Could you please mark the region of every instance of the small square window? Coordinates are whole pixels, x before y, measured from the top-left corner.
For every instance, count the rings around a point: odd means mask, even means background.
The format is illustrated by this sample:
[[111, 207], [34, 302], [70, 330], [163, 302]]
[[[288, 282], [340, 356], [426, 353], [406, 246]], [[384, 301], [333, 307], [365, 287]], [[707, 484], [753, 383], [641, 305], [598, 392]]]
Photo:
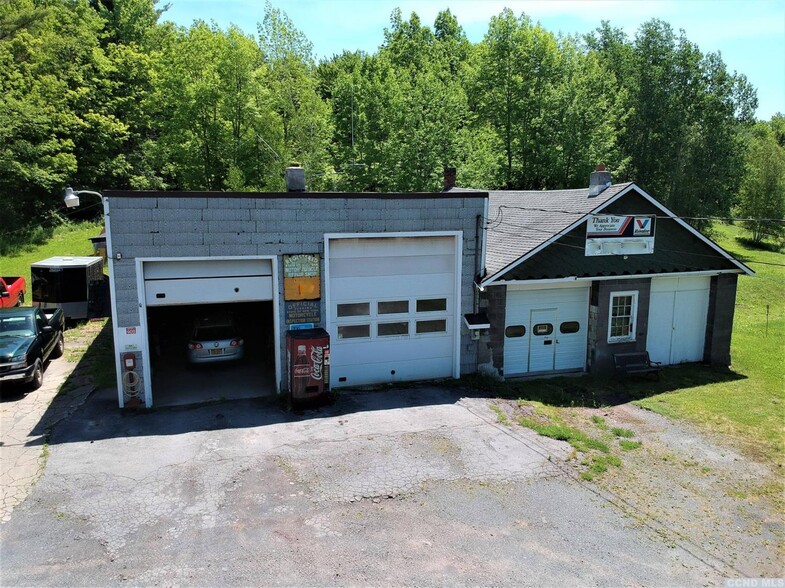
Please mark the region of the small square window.
[[446, 327], [447, 321], [444, 319], [435, 320], [417, 321], [416, 324], [416, 333], [419, 334], [443, 332], [446, 332]]
[[408, 321], [401, 321], [403, 322], [385, 323], [379, 323], [377, 326], [377, 335], [381, 337], [382, 336], [409, 335], [409, 325]]
[[361, 303], [347, 303], [337, 304], [337, 317], [370, 316], [370, 302], [363, 302]]
[[440, 298], [436, 299], [425, 299], [416, 301], [416, 312], [434, 312], [445, 311], [447, 307], [447, 302], [446, 298]]
[[338, 326], [337, 330], [338, 334], [338, 339], [345, 339], [366, 338], [370, 337], [370, 324], [364, 324], [362, 325], [348, 325]]
[[378, 302], [377, 309], [379, 315], [390, 314], [400, 314], [409, 312], [409, 300], [399, 300], [397, 301], [382, 301]]

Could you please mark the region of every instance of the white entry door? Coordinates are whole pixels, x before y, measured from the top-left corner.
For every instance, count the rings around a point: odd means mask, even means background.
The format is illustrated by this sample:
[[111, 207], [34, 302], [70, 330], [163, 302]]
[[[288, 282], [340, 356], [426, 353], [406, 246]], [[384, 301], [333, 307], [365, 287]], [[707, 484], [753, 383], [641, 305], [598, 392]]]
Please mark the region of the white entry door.
[[529, 345], [529, 372], [551, 371], [555, 369], [556, 346], [557, 308], [531, 310]]
[[647, 348], [652, 361], [658, 361], [666, 365], [702, 361], [704, 351], [710, 288], [710, 276], [666, 278], [652, 278], [647, 341]]

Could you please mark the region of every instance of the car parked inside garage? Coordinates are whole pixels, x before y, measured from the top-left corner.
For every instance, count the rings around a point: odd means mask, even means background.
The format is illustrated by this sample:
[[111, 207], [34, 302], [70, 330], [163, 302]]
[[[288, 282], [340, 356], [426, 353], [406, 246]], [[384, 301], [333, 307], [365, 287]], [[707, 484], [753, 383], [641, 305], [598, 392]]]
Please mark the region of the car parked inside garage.
[[210, 364], [237, 361], [243, 359], [245, 349], [244, 340], [234, 318], [231, 314], [225, 313], [221, 314], [210, 314], [197, 318], [194, 323], [190, 339], [187, 345], [188, 353], [188, 363], [193, 364]]

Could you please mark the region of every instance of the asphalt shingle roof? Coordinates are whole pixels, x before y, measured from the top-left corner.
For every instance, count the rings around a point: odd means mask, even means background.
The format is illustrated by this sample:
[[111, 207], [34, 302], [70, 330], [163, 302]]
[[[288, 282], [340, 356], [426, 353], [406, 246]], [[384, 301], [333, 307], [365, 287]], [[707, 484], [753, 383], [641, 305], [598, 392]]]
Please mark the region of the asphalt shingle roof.
[[[589, 188], [562, 190], [532, 191], [515, 191], [511, 190], [489, 191], [489, 211], [486, 254], [486, 268], [488, 276], [492, 276], [609, 200], [628, 187], [631, 183], [613, 184], [595, 197], [589, 197]], [[449, 191], [471, 191], [460, 188], [454, 188]]]

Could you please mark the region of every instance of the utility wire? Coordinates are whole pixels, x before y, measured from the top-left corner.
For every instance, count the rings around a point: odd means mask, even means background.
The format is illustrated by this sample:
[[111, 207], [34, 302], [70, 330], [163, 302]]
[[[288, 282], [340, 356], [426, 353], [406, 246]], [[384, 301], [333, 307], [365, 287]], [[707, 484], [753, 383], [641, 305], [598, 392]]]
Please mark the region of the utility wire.
[[[617, 215], [615, 216], [647, 216], [659, 219], [670, 219], [693, 220], [735, 222], [770, 222], [785, 223], [785, 219], [779, 218], [755, 218], [733, 217], [714, 217], [710, 216], [702, 217], [696, 217], [673, 215], [675, 216], [654, 214], [648, 213]], [[576, 215], [588, 215], [591, 211], [583, 211], [534, 207], [503, 205], [499, 205], [498, 208], [526, 211], [552, 213]]]
[[[514, 236], [520, 236], [517, 232], [506, 231], [502, 230], [502, 226], [534, 231], [543, 233], [552, 236], [559, 235], [565, 238], [578, 238], [563, 232], [554, 234], [550, 231], [527, 225], [520, 225], [506, 221], [501, 221], [493, 227], [488, 227], [489, 231], [502, 233]], [[714, 254], [705, 254], [681, 250], [675, 250], [663, 248], [657, 248], [658, 251], [704, 257], [725, 261], [730, 261], [726, 257]], [[550, 244], [585, 251], [585, 245], [577, 245], [561, 242], [557, 240]], [[785, 264], [762, 261], [748, 260], [740, 263], [753, 263], [778, 267], [785, 267]], [[689, 268], [695, 267], [684, 264], [672, 263], [674, 265]], [[621, 253], [611, 253], [607, 255], [625, 256], [629, 254]]]
[[[530, 225], [522, 225], [503, 220], [503, 208], [518, 208], [514, 207], [500, 206], [496, 219], [492, 221], [486, 219], [486, 226], [487, 230], [505, 233], [511, 235], [518, 235], [507, 231], [501, 231], [498, 227], [505, 226], [543, 233], [552, 237], [557, 236], [569, 239], [583, 240], [584, 238], [574, 237], [565, 229], [556, 233], [545, 229]], [[719, 255], [693, 252], [682, 250], [676, 250], [657, 247], [657, 250], [673, 253], [704, 257], [721, 260], [728, 261], [726, 257]], [[746, 264], [749, 263], [779, 267], [785, 267], [785, 264], [771, 262], [752, 260], [746, 261], [736, 260]], [[571, 247], [582, 250], [586, 250], [584, 245], [572, 245], [555, 241], [554, 244]], [[687, 218], [685, 217], [676, 217], [665, 216], [657, 218], [673, 219], [676, 218]], [[613, 253], [609, 255], [626, 255], [623, 253], [615, 254]], [[546, 210], [544, 209], [526, 209], [529, 210]], [[640, 216], [653, 216], [651, 215], [637, 215]], [[625, 215], [628, 216], [637, 216], [635, 215]]]

